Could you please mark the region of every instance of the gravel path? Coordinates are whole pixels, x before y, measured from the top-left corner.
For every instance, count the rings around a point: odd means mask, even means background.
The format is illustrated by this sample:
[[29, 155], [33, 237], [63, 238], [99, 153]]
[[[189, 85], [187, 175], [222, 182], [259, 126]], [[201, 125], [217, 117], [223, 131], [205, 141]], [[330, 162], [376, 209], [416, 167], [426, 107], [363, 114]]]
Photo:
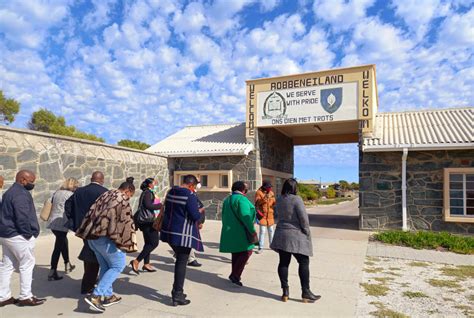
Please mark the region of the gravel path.
[[[474, 317], [474, 265], [455, 265], [417, 261], [405, 259], [367, 256], [365, 264], [363, 278], [360, 285], [361, 291], [357, 308], [357, 317]], [[421, 251], [416, 250], [416, 255]]]

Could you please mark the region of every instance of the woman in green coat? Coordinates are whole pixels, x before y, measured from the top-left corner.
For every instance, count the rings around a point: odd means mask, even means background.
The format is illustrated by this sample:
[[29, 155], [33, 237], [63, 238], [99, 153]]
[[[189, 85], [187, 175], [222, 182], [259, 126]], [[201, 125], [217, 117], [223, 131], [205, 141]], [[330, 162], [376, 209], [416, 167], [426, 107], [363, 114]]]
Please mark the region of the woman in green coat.
[[228, 196], [224, 201], [222, 211], [222, 227], [220, 243], [220, 252], [225, 253], [232, 253], [232, 271], [229, 278], [232, 283], [238, 286], [243, 286], [241, 282], [241, 275], [247, 262], [251, 255], [255, 244], [249, 242], [246, 231], [256, 239], [257, 235], [254, 225], [255, 221], [255, 208], [245, 195], [248, 190], [247, 184], [241, 181], [236, 181], [232, 186], [232, 195]]

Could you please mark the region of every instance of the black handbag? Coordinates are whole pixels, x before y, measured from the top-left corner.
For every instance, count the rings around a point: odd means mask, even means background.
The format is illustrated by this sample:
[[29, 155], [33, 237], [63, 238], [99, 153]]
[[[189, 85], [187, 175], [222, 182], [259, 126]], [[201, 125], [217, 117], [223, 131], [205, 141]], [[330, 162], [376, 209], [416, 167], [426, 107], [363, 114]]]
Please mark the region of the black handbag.
[[244, 229], [246, 234], [247, 241], [251, 244], [256, 244], [256, 246], [259, 242], [258, 236], [256, 232], [252, 233], [249, 231], [243, 222], [238, 216], [234, 209], [233, 210], [232, 202], [229, 202], [230, 206], [230, 208], [236, 218], [240, 223]]
[[139, 204], [139, 205], [137, 210], [133, 217], [134, 221], [137, 225], [145, 224], [149, 223], [153, 223], [155, 219], [155, 216], [154, 211], [152, 211], [143, 206], [143, 199], [146, 194], [147, 194], [148, 190], [144, 190], [140, 197]]

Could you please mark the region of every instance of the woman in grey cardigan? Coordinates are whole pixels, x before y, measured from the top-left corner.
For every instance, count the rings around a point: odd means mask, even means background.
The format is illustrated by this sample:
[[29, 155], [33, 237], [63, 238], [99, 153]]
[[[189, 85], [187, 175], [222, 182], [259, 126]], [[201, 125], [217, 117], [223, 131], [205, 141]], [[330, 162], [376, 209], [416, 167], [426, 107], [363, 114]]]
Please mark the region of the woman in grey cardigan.
[[314, 302], [322, 296], [312, 294], [310, 288], [309, 257], [313, 255], [310, 229], [308, 216], [302, 198], [296, 195], [297, 191], [297, 181], [292, 178], [284, 182], [280, 199], [278, 197], [275, 210], [278, 212], [278, 220], [273, 240], [271, 244], [271, 248], [279, 253], [279, 258], [278, 273], [283, 291], [282, 301], [286, 302], [289, 297], [288, 274], [288, 268], [293, 255], [299, 264], [299, 274], [302, 290], [302, 296], [303, 302]]
[[51, 268], [48, 277], [48, 281], [59, 280], [63, 278], [57, 274], [57, 267], [61, 253], [64, 260], [66, 273], [71, 271], [76, 267], [70, 263], [67, 236], [68, 228], [65, 226], [68, 220], [65, 214], [65, 203], [68, 199], [78, 187], [78, 181], [74, 178], [67, 178], [64, 182], [60, 189], [53, 194], [52, 201], [52, 207], [50, 217], [48, 221], [47, 228], [51, 229], [56, 238], [53, 252], [51, 258]]

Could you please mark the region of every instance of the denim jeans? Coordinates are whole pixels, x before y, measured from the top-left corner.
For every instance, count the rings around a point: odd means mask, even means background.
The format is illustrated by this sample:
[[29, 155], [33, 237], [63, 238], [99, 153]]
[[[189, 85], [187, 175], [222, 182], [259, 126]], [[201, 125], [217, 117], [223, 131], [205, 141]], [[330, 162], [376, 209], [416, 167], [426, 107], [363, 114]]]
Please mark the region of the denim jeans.
[[269, 241], [269, 245], [270, 245], [273, 239], [274, 230], [274, 226], [272, 225], [273, 226], [260, 225], [259, 228], [259, 249], [263, 249], [265, 241], [265, 235], [268, 228]]
[[89, 245], [96, 255], [100, 267], [99, 276], [99, 281], [96, 288], [94, 290], [93, 294], [97, 296], [104, 296], [109, 297], [113, 295], [113, 290], [112, 285], [125, 267], [126, 263], [126, 254], [117, 248], [114, 242], [106, 237], [100, 237], [99, 239], [93, 240], [88, 240]]

